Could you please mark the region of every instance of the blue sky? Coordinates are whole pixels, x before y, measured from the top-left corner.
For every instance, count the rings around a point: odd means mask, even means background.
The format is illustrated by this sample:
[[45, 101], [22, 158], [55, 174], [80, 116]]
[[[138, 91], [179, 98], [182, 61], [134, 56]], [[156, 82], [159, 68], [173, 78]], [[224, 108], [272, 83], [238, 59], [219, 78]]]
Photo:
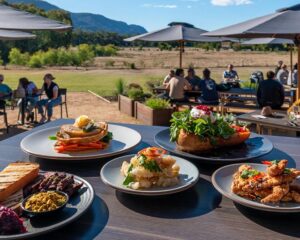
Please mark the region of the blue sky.
[[136, 24], [141, 25], [149, 31], [155, 30], [166, 26], [169, 22], [176, 21], [182, 21], [190, 23], [200, 28], [207, 30], [213, 30], [256, 17], [268, 14], [273, 12], [277, 9], [299, 3], [299, 0], [62, 0], [49, 0], [47, 1], [67, 10], [74, 12], [89, 12], [103, 15], [112, 19], [124, 21], [130, 24]]

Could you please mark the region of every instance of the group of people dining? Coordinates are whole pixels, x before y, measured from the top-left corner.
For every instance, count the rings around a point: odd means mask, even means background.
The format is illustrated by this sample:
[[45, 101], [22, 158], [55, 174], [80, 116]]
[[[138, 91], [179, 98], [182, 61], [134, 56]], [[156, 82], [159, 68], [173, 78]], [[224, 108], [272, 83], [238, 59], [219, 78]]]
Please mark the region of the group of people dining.
[[[194, 68], [188, 68], [186, 76], [183, 69], [170, 70], [169, 74], [165, 78], [162, 85], [168, 90], [167, 92], [159, 95], [159, 97], [178, 102], [185, 102], [189, 100], [188, 91], [199, 91], [200, 96], [196, 99], [199, 103], [204, 104], [214, 105], [219, 103], [219, 96], [218, 91], [220, 90], [225, 91], [231, 88], [240, 88], [240, 79], [238, 73], [230, 63], [227, 68], [223, 73], [222, 81], [219, 85], [211, 77], [211, 71], [207, 68], [204, 69], [202, 73], [202, 77], [197, 76]], [[293, 73], [289, 73], [285, 64], [281, 61], [280, 61], [275, 71], [268, 71], [266, 75], [266, 79], [258, 82], [256, 95], [258, 104], [260, 108], [267, 106], [269, 106], [274, 109], [280, 109], [284, 103], [285, 97], [284, 85], [290, 85], [297, 84], [297, 64], [295, 65]], [[262, 79], [265, 79], [262, 72]]]
[[[214, 105], [219, 103], [219, 98], [218, 91], [220, 87], [211, 77], [211, 73], [210, 69], [206, 68], [202, 71], [202, 77], [197, 76], [194, 68], [188, 68], [186, 77], [183, 69], [171, 70], [165, 78], [163, 82], [163, 86], [168, 90], [168, 93], [163, 94], [158, 97], [160, 97], [179, 102], [182, 101], [188, 101], [188, 97], [185, 93], [186, 89], [187, 90], [201, 91], [201, 96], [199, 96], [197, 100], [199, 103], [206, 104]], [[223, 74], [222, 86], [226, 86], [229, 88], [234, 87], [240, 87], [239, 82], [239, 76], [233, 65], [229, 64], [227, 68]]]
[[186, 90], [194, 90], [196, 91], [201, 90], [202, 94], [198, 99], [199, 102], [205, 104], [216, 104], [219, 102], [219, 98], [217, 90], [217, 85], [215, 81], [211, 77], [211, 71], [207, 68], [204, 69], [202, 73], [202, 78], [198, 77], [194, 69], [189, 67], [186, 77], [184, 70], [180, 68], [175, 70], [171, 70], [164, 80], [163, 84], [169, 91], [159, 96], [160, 97], [168, 99], [175, 101], [180, 102], [188, 101], [188, 97], [185, 93]]
[[[34, 109], [36, 106], [41, 117], [39, 122], [43, 123], [51, 121], [53, 113], [53, 108], [61, 103], [62, 99], [60, 94], [59, 87], [54, 81], [55, 77], [49, 73], [44, 76], [43, 81], [42, 89], [38, 89], [36, 84], [25, 77], [20, 78], [17, 90], [14, 93], [8, 85], [4, 83], [4, 75], [0, 74], [0, 100], [2, 104], [5, 104], [5, 101], [12, 98], [14, 94], [18, 99], [19, 97], [18, 104], [20, 110], [24, 105], [25, 117], [26, 121], [33, 121], [34, 117]], [[45, 93], [45, 98], [40, 97]]]

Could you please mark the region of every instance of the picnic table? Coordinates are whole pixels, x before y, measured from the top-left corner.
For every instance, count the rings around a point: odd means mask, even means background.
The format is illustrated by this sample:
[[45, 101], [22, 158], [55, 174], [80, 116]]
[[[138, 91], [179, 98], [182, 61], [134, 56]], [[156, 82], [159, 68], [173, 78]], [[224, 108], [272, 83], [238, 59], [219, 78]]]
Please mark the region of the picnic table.
[[272, 129], [279, 129], [283, 130], [296, 132], [300, 132], [300, 126], [294, 126], [289, 123], [288, 117], [286, 112], [276, 112], [273, 117], [265, 117], [261, 116], [261, 110], [256, 110], [256, 111], [244, 114], [236, 117], [237, 121], [243, 121], [251, 123], [256, 124], [256, 129], [259, 134], [263, 133], [264, 128], [268, 129], [268, 134], [271, 135], [272, 133]]
[[[21, 140], [27, 135], [45, 128], [57, 126], [71, 122], [70, 120], [62, 119], [49, 123], [0, 142], [0, 169], [4, 168], [8, 163], [22, 160], [39, 162], [42, 170], [51, 171], [64, 171], [81, 176], [93, 185], [96, 196], [91, 208], [80, 218], [72, 224], [68, 225], [57, 231], [45, 235], [36, 239], [99, 239], [150, 240], [195, 239], [199, 240], [220, 239], [249, 240], [258, 239], [296, 239], [300, 237], [299, 226], [300, 214], [273, 214], [250, 209], [234, 203], [217, 192], [211, 184], [211, 174], [220, 166], [208, 165], [194, 161], [201, 174], [199, 182], [191, 189], [184, 192], [168, 196], [158, 197], [144, 197], [125, 194], [117, 191], [105, 185], [99, 178], [100, 169], [109, 159], [104, 160], [84, 161], [79, 163], [69, 162], [61, 162], [53, 160], [41, 160], [23, 153], [20, 147]], [[294, 138], [269, 136], [269, 139], [274, 143], [275, 149], [268, 155], [253, 161], [259, 162], [264, 159], [287, 159], [300, 168], [300, 156], [299, 151], [300, 139]], [[165, 127], [157, 127], [123, 124], [140, 132], [143, 138], [141, 144], [130, 153], [135, 153], [142, 148], [154, 145], [154, 135]]]

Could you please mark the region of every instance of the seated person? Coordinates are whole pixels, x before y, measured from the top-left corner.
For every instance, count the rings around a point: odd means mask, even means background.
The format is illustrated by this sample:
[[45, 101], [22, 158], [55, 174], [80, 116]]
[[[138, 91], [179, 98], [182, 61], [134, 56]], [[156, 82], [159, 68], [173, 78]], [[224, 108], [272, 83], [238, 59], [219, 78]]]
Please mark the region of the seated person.
[[297, 87], [298, 79], [298, 66], [297, 62], [294, 66], [293, 71], [291, 80], [292, 80], [291, 84], [293, 87]]
[[11, 96], [12, 95], [12, 91], [10, 87], [2, 82], [4, 82], [4, 77], [1, 73], [0, 75], [0, 98], [7, 98]]
[[169, 90], [169, 99], [179, 101], [184, 101], [188, 100], [185, 98], [184, 90], [191, 90], [192, 88], [190, 84], [188, 82], [184, 77], [184, 70], [182, 69], [177, 69], [175, 73], [175, 77], [172, 78], [169, 82], [166, 88]]
[[165, 77], [163, 82], [163, 86], [167, 86], [167, 85], [171, 79], [175, 76], [175, 71], [174, 70], [170, 70], [169, 74]]
[[275, 69], [275, 75], [277, 75], [277, 74], [281, 68], [283, 64], [283, 61], [281, 60], [279, 61], [278, 62], [278, 63]]
[[192, 87], [193, 90], [199, 90], [199, 87], [200, 79], [196, 74], [194, 69], [193, 68], [189, 68], [188, 71], [188, 75], [185, 77], [186, 79]]
[[40, 94], [44, 92], [46, 93], [47, 99], [43, 99], [37, 102], [38, 110], [38, 111], [41, 116], [41, 118], [40, 123], [44, 123], [46, 120], [46, 118], [43, 107], [44, 105], [47, 112], [47, 121], [51, 121], [51, 119], [53, 112], [53, 107], [59, 105], [62, 101], [59, 91], [59, 89], [58, 85], [52, 80], [56, 79], [51, 75], [53, 74], [46, 74], [44, 77], [44, 83], [42, 88], [39, 92]]
[[231, 87], [239, 88], [240, 86], [238, 82], [239, 78], [238, 72], [234, 70], [234, 66], [231, 64], [229, 64], [228, 67], [228, 69], [224, 71], [223, 76], [223, 82]]
[[278, 72], [276, 77], [279, 82], [284, 85], [287, 85], [288, 81], [289, 71], [287, 69], [287, 65], [283, 64], [281, 68]]
[[[26, 119], [28, 122], [31, 118], [32, 123], [34, 119], [34, 115], [33, 110], [36, 105], [36, 104], [38, 101], [38, 95], [37, 97], [38, 90], [35, 84], [27, 79], [28, 78], [20, 78], [18, 87], [17, 92], [19, 96], [26, 97], [26, 101], [25, 105], [26, 107], [25, 109]], [[21, 99], [18, 101], [18, 105], [21, 110], [23, 99]]]
[[217, 87], [215, 81], [211, 79], [210, 75], [211, 75], [210, 69], [206, 68], [203, 70], [203, 78], [204, 79], [200, 80], [200, 88], [202, 92], [201, 98], [200, 96], [198, 100], [198, 101], [203, 104], [218, 104], [219, 100], [219, 96], [217, 91]]
[[257, 92], [257, 100], [260, 107], [261, 108], [268, 106], [272, 108], [273, 109], [280, 109], [284, 102], [285, 95], [283, 85], [275, 79], [275, 74], [272, 70], [267, 73], [267, 80], [260, 82]]

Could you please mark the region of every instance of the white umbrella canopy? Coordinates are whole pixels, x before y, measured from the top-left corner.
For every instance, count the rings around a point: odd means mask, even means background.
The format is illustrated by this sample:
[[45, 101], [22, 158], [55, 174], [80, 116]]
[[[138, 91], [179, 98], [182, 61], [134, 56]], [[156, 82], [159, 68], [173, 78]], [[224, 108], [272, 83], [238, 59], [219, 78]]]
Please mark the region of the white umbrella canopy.
[[214, 37], [208, 37], [200, 35], [208, 31], [201, 29], [197, 28], [190, 24], [181, 22], [173, 22], [168, 25], [168, 27], [155, 31], [147, 33], [124, 39], [124, 41], [137, 41], [135, 40], [154, 42], [169, 42], [176, 41], [180, 43], [180, 67], [182, 67], [182, 54], [184, 50], [184, 42], [222, 42], [227, 41], [234, 42], [238, 42], [238, 40], [232, 38]]
[[20, 31], [8, 30], [4, 30], [0, 29], [0, 40], [19, 40], [30, 39], [34, 39], [36, 36], [33, 34], [25, 32]]
[[72, 28], [72, 26], [63, 24], [57, 21], [51, 20], [40, 16], [34, 15], [24, 11], [20, 11], [12, 8], [8, 6], [0, 4], [0, 29], [9, 30], [33, 31], [38, 30], [64, 31], [65, 31]]
[[[248, 38], [280, 38], [289, 39], [293, 40], [298, 47], [298, 69], [300, 69], [300, 3], [291, 7], [280, 9], [275, 12], [275, 13], [264, 16], [233, 25], [217, 30], [207, 33], [202, 34], [205, 36], [214, 36], [212, 37], [220, 36], [225, 37]], [[298, 99], [300, 96], [300, 74], [298, 74]]]

